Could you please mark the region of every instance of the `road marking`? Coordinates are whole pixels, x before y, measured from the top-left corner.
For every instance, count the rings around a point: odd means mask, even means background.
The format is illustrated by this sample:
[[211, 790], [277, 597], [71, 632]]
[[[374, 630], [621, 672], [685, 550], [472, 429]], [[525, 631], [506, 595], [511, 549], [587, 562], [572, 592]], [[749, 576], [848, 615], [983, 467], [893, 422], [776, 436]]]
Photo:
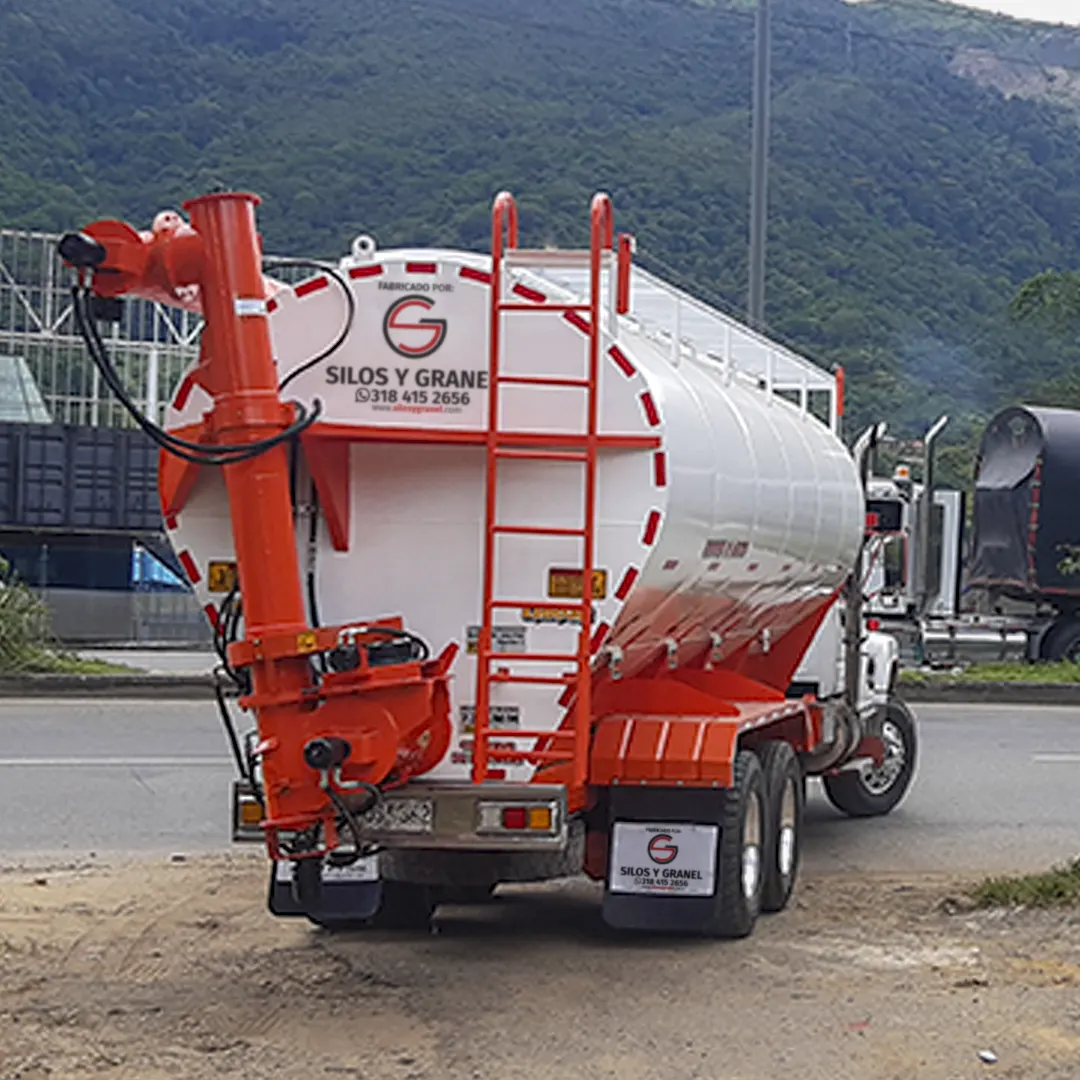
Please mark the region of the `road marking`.
[[1034, 763], [1045, 764], [1080, 764], [1080, 753], [1063, 753], [1049, 753], [1033, 754], [1031, 759]]
[[233, 763], [227, 758], [206, 756], [202, 757], [119, 758], [14, 758], [0, 759], [0, 768], [35, 767], [57, 768], [62, 767], [91, 768], [96, 767], [195, 767], [211, 766], [233, 767]]

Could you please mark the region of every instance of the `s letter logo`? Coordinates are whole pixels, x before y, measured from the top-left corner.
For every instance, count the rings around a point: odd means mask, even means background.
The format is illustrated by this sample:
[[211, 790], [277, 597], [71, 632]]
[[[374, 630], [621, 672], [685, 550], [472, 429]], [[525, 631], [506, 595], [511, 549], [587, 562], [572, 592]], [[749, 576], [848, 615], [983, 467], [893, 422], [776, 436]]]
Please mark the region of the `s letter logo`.
[[672, 835], [660, 833], [653, 837], [650, 841], [647, 849], [650, 859], [654, 862], [661, 865], [669, 863], [676, 858], [678, 851], [678, 846], [672, 843]]
[[423, 312], [430, 311], [434, 305], [434, 301], [423, 295], [411, 295], [402, 298], [391, 305], [383, 319], [383, 331], [386, 342], [396, 354], [408, 358], [418, 359], [429, 356], [439, 348], [445, 339], [447, 327], [446, 320], [420, 317]]

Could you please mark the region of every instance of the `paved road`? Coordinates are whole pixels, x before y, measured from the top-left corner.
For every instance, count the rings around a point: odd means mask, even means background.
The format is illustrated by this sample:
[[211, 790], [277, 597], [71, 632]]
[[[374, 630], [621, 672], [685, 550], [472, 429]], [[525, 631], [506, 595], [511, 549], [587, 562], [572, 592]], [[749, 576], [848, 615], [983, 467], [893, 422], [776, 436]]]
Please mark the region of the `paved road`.
[[[89, 701], [0, 701], [0, 859], [12, 861], [35, 855], [135, 852], [206, 851], [228, 848], [230, 759], [213, 703]], [[805, 855], [809, 870], [984, 871], [1036, 869], [1080, 853], [1080, 709], [923, 705], [918, 708], [923, 744], [919, 773], [906, 803], [888, 819], [850, 822], [834, 812], [812, 786]]]
[[121, 648], [99, 648], [77, 650], [83, 658], [130, 667], [139, 671], [160, 675], [202, 675], [211, 672], [220, 661], [212, 650], [178, 649], [143, 649]]

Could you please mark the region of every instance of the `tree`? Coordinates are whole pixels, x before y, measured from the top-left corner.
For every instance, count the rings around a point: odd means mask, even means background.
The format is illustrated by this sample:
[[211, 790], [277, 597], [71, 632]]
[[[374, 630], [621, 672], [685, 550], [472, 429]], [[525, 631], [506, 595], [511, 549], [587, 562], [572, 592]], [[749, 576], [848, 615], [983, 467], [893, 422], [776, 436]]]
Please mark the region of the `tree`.
[[1080, 271], [1046, 271], [1024, 282], [1011, 302], [1010, 309], [1014, 317], [1020, 321], [1038, 321], [1063, 334], [1080, 328]]

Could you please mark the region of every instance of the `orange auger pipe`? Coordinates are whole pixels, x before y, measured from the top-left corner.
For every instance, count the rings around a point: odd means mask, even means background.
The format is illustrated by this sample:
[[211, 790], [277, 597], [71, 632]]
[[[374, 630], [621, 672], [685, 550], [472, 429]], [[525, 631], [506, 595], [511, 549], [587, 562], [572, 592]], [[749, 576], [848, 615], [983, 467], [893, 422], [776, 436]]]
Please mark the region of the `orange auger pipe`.
[[[360, 619], [355, 626], [311, 628], [307, 617], [296, 545], [286, 449], [281, 441], [223, 465], [244, 614], [245, 639], [229, 646], [230, 664], [250, 670], [252, 691], [240, 704], [255, 711], [267, 814], [264, 825], [271, 854], [279, 857], [281, 833], [303, 833], [305, 842], [290, 849], [293, 856], [315, 855], [338, 846], [337, 823], [352, 791], [370, 800], [370, 786], [402, 781], [431, 769], [443, 756], [450, 740], [448, 674], [457, 649], [452, 643], [434, 660], [414, 659], [370, 665], [367, 648], [404, 629], [400, 618]], [[187, 202], [190, 226], [177, 214], [160, 214], [149, 234], [118, 221], [98, 221], [70, 238], [80, 272], [92, 271], [92, 290], [102, 296], [135, 295], [201, 311], [205, 317], [198, 380], [214, 399], [202, 425], [206, 450], [268, 443], [294, 423], [293, 407], [282, 402], [271, 346], [267, 300], [279, 286], [261, 273], [261, 247], [255, 224], [256, 195], [216, 192]], [[333, 669], [316, 675], [310, 662], [315, 653], [336, 654], [340, 661]], [[338, 755], [321, 765], [320, 748]]]

